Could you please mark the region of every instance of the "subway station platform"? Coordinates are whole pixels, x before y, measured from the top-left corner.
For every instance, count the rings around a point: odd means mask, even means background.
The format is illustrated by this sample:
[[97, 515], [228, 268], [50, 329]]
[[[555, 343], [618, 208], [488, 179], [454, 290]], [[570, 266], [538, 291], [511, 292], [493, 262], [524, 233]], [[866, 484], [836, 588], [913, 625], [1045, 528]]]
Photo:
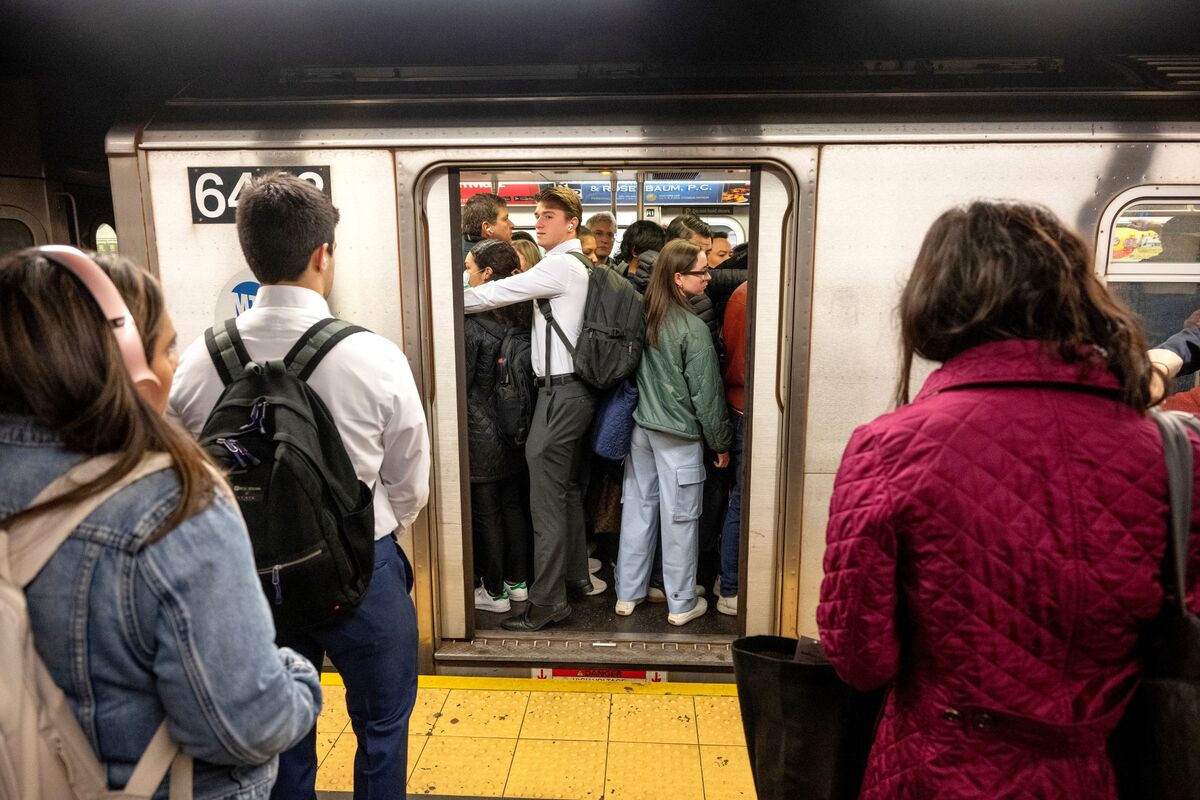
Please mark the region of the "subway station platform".
[[[662, 683], [422, 676], [410, 725], [407, 792], [413, 797], [522, 798], [529, 800], [734, 800], [755, 798], [735, 688], [732, 684]], [[352, 796], [355, 739], [345, 710], [344, 689], [336, 673], [324, 673], [325, 705], [318, 721], [318, 795], [321, 800], [349, 800]]]

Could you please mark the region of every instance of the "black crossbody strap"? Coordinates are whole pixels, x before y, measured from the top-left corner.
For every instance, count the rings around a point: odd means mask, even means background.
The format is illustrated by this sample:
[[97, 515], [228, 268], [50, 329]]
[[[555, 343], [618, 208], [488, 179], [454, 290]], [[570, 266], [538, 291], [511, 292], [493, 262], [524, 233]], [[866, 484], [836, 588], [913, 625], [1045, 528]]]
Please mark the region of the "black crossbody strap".
[[286, 355], [283, 360], [287, 370], [305, 382], [324, 357], [340, 342], [349, 335], [367, 330], [344, 320], [331, 317], [318, 321], [305, 332]]
[[1151, 413], [1162, 434], [1168, 475], [1168, 492], [1170, 507], [1170, 533], [1164, 565], [1164, 585], [1168, 579], [1173, 586], [1164, 586], [1186, 614], [1186, 572], [1193, 497], [1193, 450], [1191, 440], [1186, 433], [1185, 426], [1200, 432], [1200, 424], [1190, 415], [1156, 412]]
[[235, 320], [231, 318], [220, 325], [207, 329], [205, 333], [206, 346], [224, 386], [232, 382], [235, 376], [240, 375], [242, 370], [251, 360], [238, 331]]
[[[572, 357], [574, 357], [575, 349], [566, 336], [565, 333], [554, 318], [548, 302], [537, 300], [538, 307], [548, 324], [555, 332]], [[549, 341], [549, 328], [547, 331], [547, 341]], [[547, 372], [549, 367], [547, 363]]]

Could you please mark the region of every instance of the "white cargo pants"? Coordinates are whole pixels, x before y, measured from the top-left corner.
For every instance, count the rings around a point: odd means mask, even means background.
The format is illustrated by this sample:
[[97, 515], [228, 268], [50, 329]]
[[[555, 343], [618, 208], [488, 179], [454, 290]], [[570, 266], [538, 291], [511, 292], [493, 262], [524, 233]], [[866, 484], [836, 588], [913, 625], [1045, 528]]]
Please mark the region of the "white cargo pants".
[[682, 613], [694, 606], [699, 527], [705, 472], [702, 443], [634, 425], [630, 453], [625, 462], [621, 532], [615, 578], [617, 599], [631, 601], [645, 598], [654, 558], [655, 540], [661, 531], [664, 585], [670, 613]]

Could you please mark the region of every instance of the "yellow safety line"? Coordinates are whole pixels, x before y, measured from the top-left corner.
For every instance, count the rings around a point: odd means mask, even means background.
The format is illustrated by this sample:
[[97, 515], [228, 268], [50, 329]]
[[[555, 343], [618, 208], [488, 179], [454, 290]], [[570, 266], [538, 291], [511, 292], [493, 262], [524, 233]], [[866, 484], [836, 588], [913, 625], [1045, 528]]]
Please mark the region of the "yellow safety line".
[[[735, 684], [694, 683], [676, 682], [651, 683], [601, 680], [579, 680], [422, 675], [418, 677], [418, 687], [432, 689], [467, 689], [501, 691], [541, 691], [620, 694], [673, 695], [682, 696], [737, 696]], [[341, 676], [335, 672], [322, 672], [321, 683], [326, 686], [344, 686]]]

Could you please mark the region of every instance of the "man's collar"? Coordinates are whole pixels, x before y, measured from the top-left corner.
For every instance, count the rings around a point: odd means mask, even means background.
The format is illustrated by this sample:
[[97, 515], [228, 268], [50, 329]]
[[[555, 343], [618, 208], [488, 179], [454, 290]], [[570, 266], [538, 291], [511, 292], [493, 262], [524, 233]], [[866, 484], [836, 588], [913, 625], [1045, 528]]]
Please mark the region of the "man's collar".
[[289, 308], [302, 309], [331, 315], [328, 303], [318, 292], [304, 287], [288, 285], [261, 285], [257, 293], [253, 305], [253, 309], [266, 308]]
[[554, 254], [570, 252], [576, 250], [582, 250], [578, 238], [572, 238], [564, 241], [550, 250], [545, 254], [548, 256]]

